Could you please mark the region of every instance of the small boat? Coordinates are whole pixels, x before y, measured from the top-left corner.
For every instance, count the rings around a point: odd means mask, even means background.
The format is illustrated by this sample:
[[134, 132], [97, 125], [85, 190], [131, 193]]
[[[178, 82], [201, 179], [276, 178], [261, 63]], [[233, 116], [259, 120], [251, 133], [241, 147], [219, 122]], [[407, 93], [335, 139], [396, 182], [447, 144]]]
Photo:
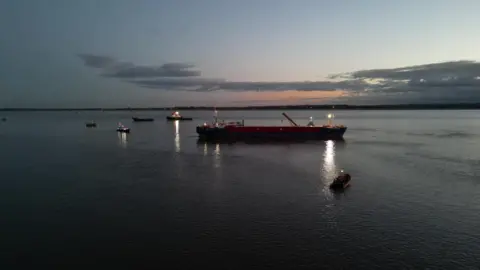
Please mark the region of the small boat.
[[97, 127], [97, 124], [93, 121], [86, 123], [86, 127]]
[[334, 181], [330, 184], [330, 188], [336, 190], [344, 189], [348, 187], [351, 180], [351, 178], [350, 174], [342, 172], [344, 171], [342, 170], [340, 175], [336, 177]]
[[124, 126], [120, 123], [119, 124], [117, 130], [117, 132], [128, 133], [130, 132], [130, 128], [128, 128]]
[[136, 117], [132, 117], [132, 120], [135, 122], [150, 122], [154, 121], [154, 118], [144, 118]]
[[193, 120], [193, 118], [189, 117], [184, 117], [180, 115], [178, 111], [175, 112], [171, 114], [172, 115], [166, 117], [167, 121], [186, 120]]

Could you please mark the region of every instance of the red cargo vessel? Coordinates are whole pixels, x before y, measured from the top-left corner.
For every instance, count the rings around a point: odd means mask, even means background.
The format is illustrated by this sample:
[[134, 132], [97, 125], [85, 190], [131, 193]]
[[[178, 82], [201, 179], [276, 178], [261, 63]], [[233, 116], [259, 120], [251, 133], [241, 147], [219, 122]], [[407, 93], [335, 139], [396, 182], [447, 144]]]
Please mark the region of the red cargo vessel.
[[282, 114], [291, 124], [291, 126], [245, 126], [244, 121], [238, 122], [218, 122], [216, 115], [212, 124], [205, 123], [201, 126], [197, 126], [196, 130], [201, 140], [246, 140], [251, 139], [274, 140], [342, 140], [347, 127], [340, 125], [333, 125], [332, 122], [333, 114], [328, 114], [328, 125], [315, 126], [312, 117], [310, 117], [310, 122], [305, 126], [300, 126], [286, 114], [282, 112]]

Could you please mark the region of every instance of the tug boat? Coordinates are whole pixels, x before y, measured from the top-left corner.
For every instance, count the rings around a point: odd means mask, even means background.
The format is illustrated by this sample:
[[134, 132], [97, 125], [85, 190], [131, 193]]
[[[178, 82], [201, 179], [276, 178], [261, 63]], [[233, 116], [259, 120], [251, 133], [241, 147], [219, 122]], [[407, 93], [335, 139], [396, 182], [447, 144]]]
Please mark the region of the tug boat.
[[184, 117], [180, 115], [178, 111], [175, 111], [175, 112], [171, 114], [172, 115], [166, 117], [167, 121], [172, 121], [181, 120], [179, 121], [186, 120], [193, 120], [193, 118], [189, 117]]
[[117, 128], [117, 132], [126, 133], [130, 133], [130, 128], [125, 127], [123, 124], [119, 123], [118, 127]]

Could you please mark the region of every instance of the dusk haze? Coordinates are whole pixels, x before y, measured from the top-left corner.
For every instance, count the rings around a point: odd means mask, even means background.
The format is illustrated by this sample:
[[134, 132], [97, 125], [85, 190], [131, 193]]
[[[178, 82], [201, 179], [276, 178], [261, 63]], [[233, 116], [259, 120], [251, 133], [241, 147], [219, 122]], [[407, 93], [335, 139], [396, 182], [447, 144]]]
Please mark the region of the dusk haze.
[[480, 59], [478, 27], [480, 23], [480, 2], [464, 0], [454, 1], [394, 1], [250, 0], [234, 1], [228, 0], [176, 1], [150, 0], [85, 0], [81, 1], [59, 0], [42, 1], [8, 0], [0, 3], [0, 60], [0, 108], [53, 108], [199, 106], [235, 106], [297, 104], [348, 104], [455, 103], [480, 101]]
[[265, 269], [352, 269], [357, 270], [420, 269], [480, 269], [480, 0], [464, 0], [153, 0], [0, 0], [0, 233], [0, 270], [35, 269], [221, 269], [236, 270]]

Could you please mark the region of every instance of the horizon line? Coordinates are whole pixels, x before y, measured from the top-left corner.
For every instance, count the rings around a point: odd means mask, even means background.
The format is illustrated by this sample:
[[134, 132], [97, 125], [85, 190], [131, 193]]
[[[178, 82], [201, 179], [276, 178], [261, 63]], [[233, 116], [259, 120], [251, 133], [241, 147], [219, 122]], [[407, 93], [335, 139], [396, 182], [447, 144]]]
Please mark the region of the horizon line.
[[214, 109], [219, 110], [244, 110], [267, 109], [271, 110], [288, 109], [304, 110], [319, 109], [347, 110], [352, 109], [480, 109], [480, 102], [473, 102], [471, 103], [415, 103], [393, 104], [361, 105], [337, 104], [315, 105], [308, 104], [296, 105], [269, 105], [247, 106], [225, 106], [221, 107], [217, 106], [180, 106], [158, 107], [101, 107], [55, 108], [18, 107], [0, 108], [0, 111], [105, 111], [152, 110], [210, 110]]

